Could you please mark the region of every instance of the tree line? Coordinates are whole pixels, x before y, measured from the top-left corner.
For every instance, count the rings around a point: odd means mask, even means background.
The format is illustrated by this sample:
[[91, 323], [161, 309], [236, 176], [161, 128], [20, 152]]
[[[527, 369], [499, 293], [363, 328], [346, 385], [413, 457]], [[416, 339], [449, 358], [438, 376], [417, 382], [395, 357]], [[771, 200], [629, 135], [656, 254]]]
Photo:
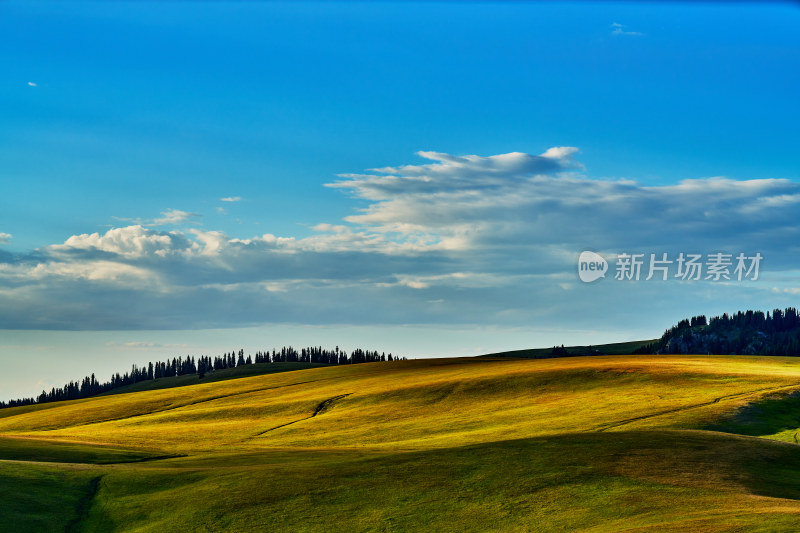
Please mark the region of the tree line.
[[755, 311], [751, 310], [717, 316], [707, 320], [703, 315], [681, 320], [678, 324], [667, 330], [658, 341], [640, 348], [633, 353], [690, 354], [800, 356], [800, 315], [796, 308], [790, 307], [783, 310], [777, 309], [770, 312]]
[[358, 348], [349, 353], [336, 347], [332, 350], [319, 347], [309, 347], [298, 350], [290, 346], [277, 350], [256, 352], [254, 356], [249, 354], [245, 357], [244, 349], [228, 352], [218, 356], [180, 357], [153, 362], [140, 366], [133, 364], [129, 372], [113, 374], [109, 380], [104, 382], [98, 381], [94, 373], [79, 380], [70, 382], [61, 387], [52, 387], [50, 391], [43, 390], [37, 397], [14, 399], [7, 401], [0, 401], [0, 408], [21, 406], [85, 398], [105, 393], [118, 388], [144, 381], [151, 381], [163, 378], [196, 374], [201, 380], [209, 373], [224, 369], [262, 363], [314, 363], [330, 365], [341, 365], [404, 359], [393, 357], [391, 353], [387, 354]]

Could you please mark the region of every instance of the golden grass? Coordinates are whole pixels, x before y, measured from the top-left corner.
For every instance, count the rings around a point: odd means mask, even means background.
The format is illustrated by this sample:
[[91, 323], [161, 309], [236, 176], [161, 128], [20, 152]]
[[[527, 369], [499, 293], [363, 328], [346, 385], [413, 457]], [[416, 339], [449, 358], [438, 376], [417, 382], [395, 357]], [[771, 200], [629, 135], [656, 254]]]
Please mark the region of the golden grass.
[[[473, 360], [415, 361], [315, 369], [176, 388], [66, 402], [43, 409], [0, 419], [0, 433], [149, 448], [180, 453], [212, 450], [220, 446], [242, 449], [277, 447], [370, 447], [414, 449], [453, 446], [582, 431], [613, 431], [642, 428], [698, 427], [737, 405], [768, 392], [800, 388], [800, 366], [779, 358], [726, 358], [674, 356], [627, 356], [536, 360]], [[309, 419], [317, 406], [327, 399], [345, 395], [320, 415]]]
[[[103, 480], [86, 526], [124, 530], [151, 531], [209, 519], [234, 532], [262, 526], [325, 530], [326, 517], [334, 516], [337, 524], [357, 529], [414, 529], [424, 524], [401, 510], [412, 504], [427, 521], [438, 521], [443, 513], [453, 513], [462, 530], [529, 530], [541, 523], [563, 528], [666, 530], [677, 529], [723, 530], [766, 522], [776, 527], [798, 521], [800, 489], [787, 480], [796, 464], [785, 472], [776, 466], [800, 448], [762, 439], [698, 431], [738, 407], [766, 395], [800, 389], [800, 361], [788, 358], [695, 356], [605, 356], [556, 359], [455, 359], [404, 361], [320, 368], [6, 410], [0, 416], [0, 437], [104, 446], [149, 455], [184, 454], [183, 458], [95, 467]], [[217, 502], [182, 518], [161, 510], [159, 504], [186, 493], [202, 501], [213, 500], [215, 492], [235, 495], [230, 506]], [[382, 494], [386, 504], [353, 505], [349, 498], [368, 498], [371, 491]], [[261, 485], [275, 491], [272, 497], [248, 495]], [[318, 505], [321, 517], [304, 508]], [[789, 429], [774, 438], [788, 440]], [[493, 466], [506, 473], [507, 479], [492, 471]], [[446, 521], [435, 522], [448, 531]]]

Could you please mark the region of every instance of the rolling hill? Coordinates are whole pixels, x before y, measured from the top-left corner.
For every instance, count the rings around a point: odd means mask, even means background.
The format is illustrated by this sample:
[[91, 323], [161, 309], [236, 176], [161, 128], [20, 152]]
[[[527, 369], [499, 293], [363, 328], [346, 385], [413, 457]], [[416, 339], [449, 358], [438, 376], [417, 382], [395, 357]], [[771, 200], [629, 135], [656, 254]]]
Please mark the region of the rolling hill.
[[643, 348], [652, 346], [660, 339], [654, 339], [650, 340], [644, 340], [586, 346], [575, 346], [561, 347], [561, 351], [556, 347], [525, 349], [494, 353], [484, 355], [480, 357], [498, 357], [531, 358], [539, 359], [546, 358], [570, 356], [595, 355], [629, 355], [634, 353]]
[[313, 368], [109, 395], [0, 410], [0, 531], [540, 531], [587, 529], [594, 531], [735, 530], [797, 530], [800, 526], [800, 450], [795, 443], [800, 422], [796, 391], [800, 391], [800, 360], [792, 358], [731, 356], [643, 355], [599, 356], [549, 359], [495, 357], [416, 360]]

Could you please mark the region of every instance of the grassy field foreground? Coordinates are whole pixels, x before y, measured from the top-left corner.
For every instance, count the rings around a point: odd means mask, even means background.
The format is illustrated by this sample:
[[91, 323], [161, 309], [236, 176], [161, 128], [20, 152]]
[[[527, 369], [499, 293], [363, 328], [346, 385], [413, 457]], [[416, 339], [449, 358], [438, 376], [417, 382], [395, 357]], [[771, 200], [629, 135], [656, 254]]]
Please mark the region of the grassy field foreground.
[[529, 531], [800, 530], [800, 395], [800, 358], [638, 355], [535, 359], [482, 358], [403, 361], [310, 369], [0, 410], [0, 531]]

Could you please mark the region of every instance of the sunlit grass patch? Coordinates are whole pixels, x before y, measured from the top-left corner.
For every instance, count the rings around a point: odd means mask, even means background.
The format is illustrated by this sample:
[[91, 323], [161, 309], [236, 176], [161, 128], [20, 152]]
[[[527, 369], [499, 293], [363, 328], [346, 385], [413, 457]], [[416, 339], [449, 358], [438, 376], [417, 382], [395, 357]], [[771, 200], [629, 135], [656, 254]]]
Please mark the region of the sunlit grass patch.
[[[331, 531], [434, 530], [438, 531], [589, 530], [614, 531], [629, 529], [675, 530], [800, 529], [800, 447], [771, 440], [707, 431], [749, 405], [762, 405], [759, 425], [790, 432], [794, 406], [773, 403], [800, 388], [800, 361], [787, 358], [696, 356], [595, 356], [537, 360], [483, 358], [409, 361], [316, 368], [120, 394], [11, 410], [0, 418], [0, 458], [59, 462], [70, 474], [55, 475], [41, 464], [0, 460], [0, 481], [9, 486], [28, 475], [26, 483], [41, 487], [39, 503], [16, 501], [21, 509], [55, 503], [65, 508], [50, 517], [63, 526], [79, 514], [80, 531], [260, 530]], [[52, 484], [66, 487], [56, 499], [49, 488]], [[78, 462], [114, 464], [77, 467]]]

